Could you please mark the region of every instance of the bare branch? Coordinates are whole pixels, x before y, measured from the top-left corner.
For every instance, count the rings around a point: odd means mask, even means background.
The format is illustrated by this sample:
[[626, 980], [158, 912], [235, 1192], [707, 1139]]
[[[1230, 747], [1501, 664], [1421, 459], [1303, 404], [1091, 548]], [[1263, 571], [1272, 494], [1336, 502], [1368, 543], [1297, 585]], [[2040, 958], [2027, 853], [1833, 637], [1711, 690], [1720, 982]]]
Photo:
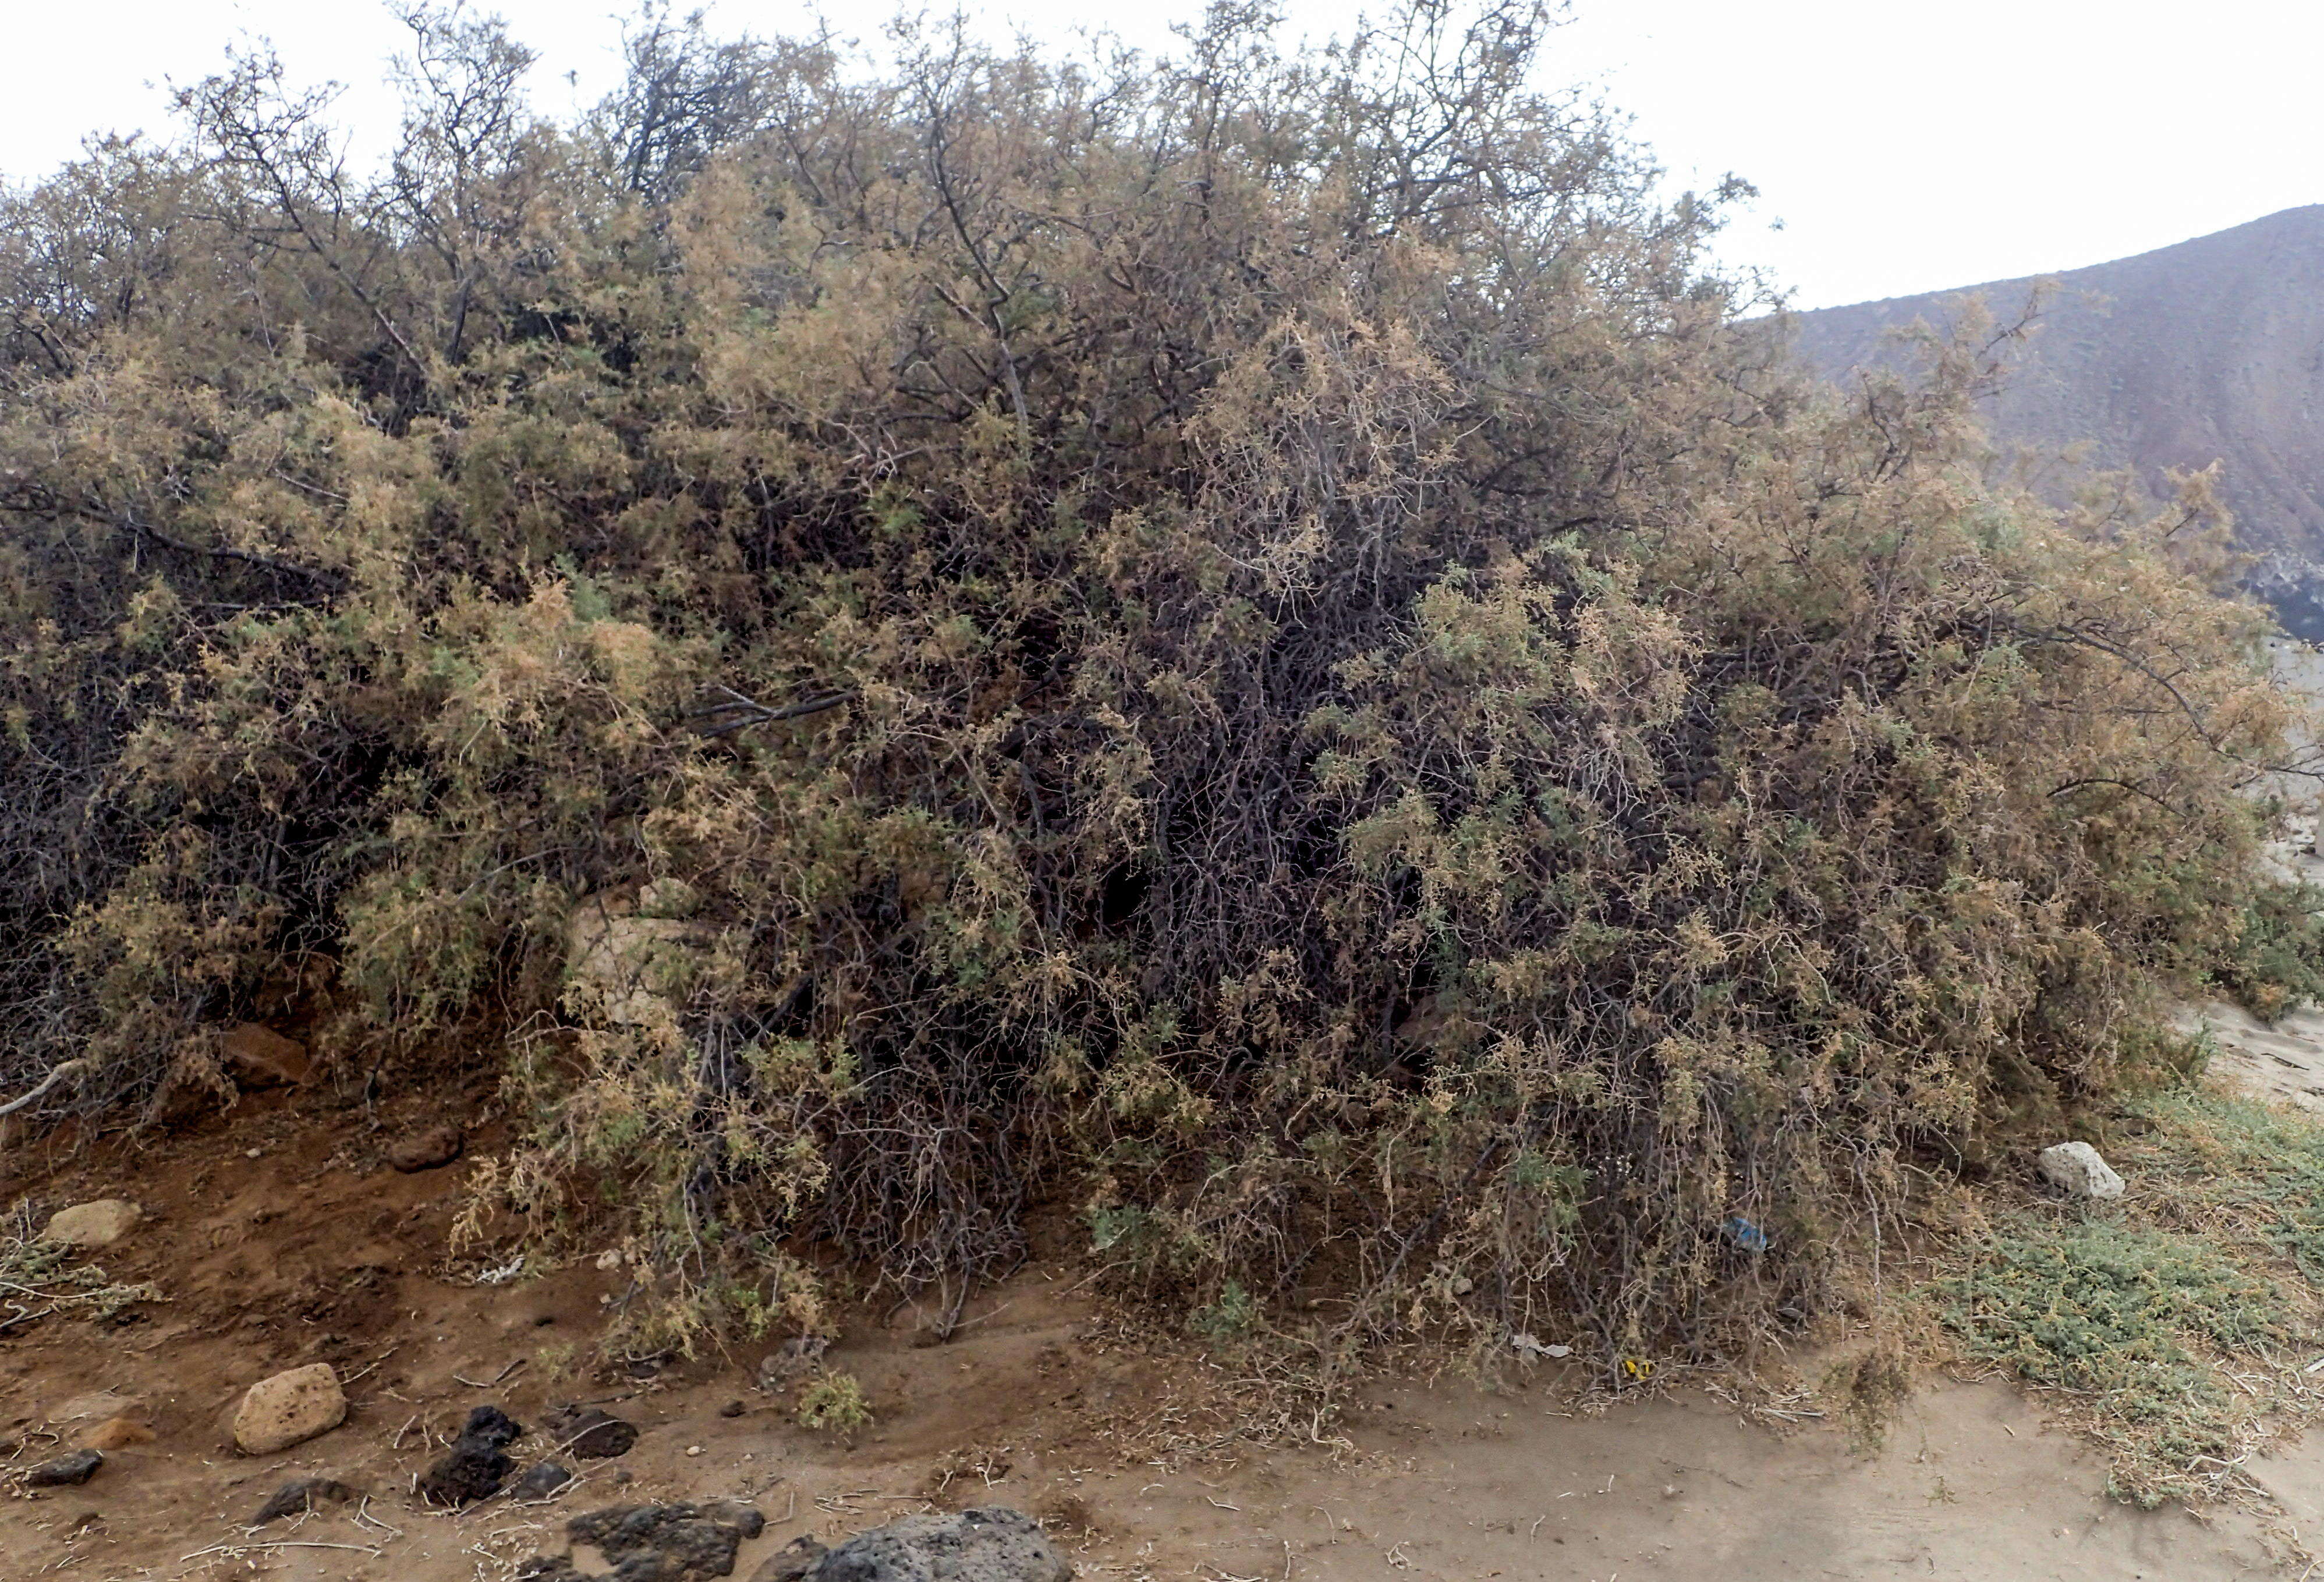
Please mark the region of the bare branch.
[[87, 1069], [87, 1062], [79, 1060], [70, 1060], [52, 1068], [37, 1086], [16, 1099], [0, 1106], [0, 1118], [25, 1109], [60, 1082], [69, 1078], [78, 1080]]

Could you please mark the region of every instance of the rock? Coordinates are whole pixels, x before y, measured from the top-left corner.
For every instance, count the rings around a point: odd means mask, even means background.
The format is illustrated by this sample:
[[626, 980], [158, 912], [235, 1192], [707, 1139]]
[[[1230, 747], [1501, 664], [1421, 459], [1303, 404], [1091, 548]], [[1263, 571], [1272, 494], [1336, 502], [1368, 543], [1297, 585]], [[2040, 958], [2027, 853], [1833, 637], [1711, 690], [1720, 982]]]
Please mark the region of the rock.
[[801, 1535], [763, 1562], [752, 1577], [749, 1582], [802, 1582], [812, 1575], [830, 1550], [811, 1535]]
[[634, 1425], [596, 1408], [568, 1404], [549, 1413], [543, 1421], [543, 1430], [552, 1444], [585, 1459], [605, 1459], [624, 1456], [633, 1446], [640, 1432]]
[[545, 1500], [573, 1480], [573, 1475], [569, 1469], [554, 1461], [543, 1461], [533, 1466], [510, 1489], [512, 1497], [520, 1502]]
[[739, 1400], [733, 1400], [726, 1403], [719, 1409], [719, 1416], [727, 1419], [735, 1419], [743, 1416], [746, 1410], [744, 1403]]
[[2120, 1198], [2126, 1190], [2124, 1182], [2090, 1145], [2077, 1140], [2044, 1148], [2039, 1157], [2039, 1169], [2043, 1177], [2071, 1196], [2087, 1199], [2106, 1200]]
[[736, 1527], [744, 1541], [755, 1540], [764, 1531], [765, 1517], [756, 1507], [742, 1500], [722, 1499], [705, 1503], [701, 1507], [704, 1515], [709, 1519]]
[[514, 1443], [524, 1436], [526, 1430], [502, 1410], [486, 1404], [472, 1410], [463, 1426], [460, 1438], [500, 1449]]
[[255, 1529], [279, 1519], [311, 1512], [321, 1502], [345, 1503], [358, 1498], [358, 1491], [340, 1480], [326, 1476], [309, 1476], [288, 1481], [268, 1500], [248, 1524]]
[[505, 1452], [491, 1446], [461, 1440], [434, 1464], [419, 1479], [419, 1493], [428, 1504], [455, 1509], [482, 1501], [497, 1493], [516, 1465]]
[[144, 1423], [125, 1416], [117, 1416], [100, 1422], [80, 1437], [79, 1443], [83, 1449], [103, 1451], [152, 1443], [156, 1437], [153, 1430]]
[[385, 1157], [393, 1169], [402, 1173], [413, 1173], [444, 1166], [459, 1158], [464, 1149], [465, 1137], [459, 1127], [445, 1124], [420, 1133], [398, 1139], [386, 1149]]
[[83, 1248], [102, 1248], [117, 1243], [143, 1218], [139, 1205], [125, 1200], [106, 1199], [74, 1205], [55, 1213], [42, 1234], [42, 1239]]
[[951, 1515], [917, 1515], [860, 1534], [818, 1558], [807, 1570], [785, 1571], [764, 1566], [755, 1582], [1072, 1582], [1074, 1568], [1052, 1545], [1033, 1518], [1013, 1509], [983, 1506]]
[[84, 1449], [34, 1465], [22, 1475], [21, 1481], [25, 1487], [47, 1487], [77, 1485], [87, 1483], [105, 1461], [98, 1450]]
[[829, 1336], [808, 1334], [788, 1338], [773, 1352], [762, 1358], [759, 1370], [760, 1387], [763, 1390], [775, 1391], [814, 1371], [831, 1343]]
[[319, 1363], [278, 1374], [252, 1385], [244, 1395], [235, 1415], [233, 1431], [236, 1445], [244, 1454], [265, 1455], [278, 1452], [329, 1430], [346, 1421], [347, 1402], [331, 1365]]
[[732, 1576], [739, 1544], [763, 1532], [764, 1518], [755, 1508], [732, 1500], [697, 1505], [690, 1503], [616, 1507], [574, 1518], [567, 1526], [575, 1543], [592, 1545], [616, 1567], [612, 1576], [621, 1582], [686, 1582]]
[[524, 1429], [494, 1406], [474, 1408], [448, 1453], [436, 1462], [419, 1480], [419, 1492], [430, 1504], [454, 1508], [481, 1501], [497, 1493], [516, 1465], [504, 1448], [523, 1436]]
[[255, 1023], [243, 1023], [226, 1032], [219, 1044], [220, 1062], [238, 1088], [246, 1090], [305, 1084], [313, 1079], [313, 1067], [305, 1045]]
[[609, 1022], [630, 1026], [664, 1025], [674, 1016], [674, 1002], [706, 959], [710, 933], [699, 924], [677, 918], [636, 915], [633, 902], [604, 896], [586, 898], [575, 910], [568, 934], [567, 1002], [574, 1010], [600, 1009]]

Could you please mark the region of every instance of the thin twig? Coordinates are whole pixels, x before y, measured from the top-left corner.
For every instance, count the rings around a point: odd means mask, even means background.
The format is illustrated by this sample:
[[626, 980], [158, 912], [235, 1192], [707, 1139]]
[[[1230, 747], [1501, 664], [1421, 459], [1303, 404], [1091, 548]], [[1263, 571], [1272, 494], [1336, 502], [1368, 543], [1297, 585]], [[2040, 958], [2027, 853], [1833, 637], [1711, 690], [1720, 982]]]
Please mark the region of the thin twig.
[[723, 685], [716, 689], [726, 694], [726, 700], [707, 704], [686, 715], [705, 739], [717, 739], [759, 724], [809, 716], [839, 706], [858, 695], [854, 689], [826, 694], [782, 706], [768, 706]]
[[452, 1375], [458, 1383], [472, 1388], [483, 1389], [495, 1387], [525, 1365], [528, 1359], [520, 1357], [504, 1366], [501, 1372], [491, 1380], [483, 1382], [473, 1380], [456, 1373]]
[[222, 1543], [180, 1557], [180, 1564], [214, 1554], [239, 1555], [253, 1550], [302, 1549], [327, 1550], [365, 1553], [374, 1558], [383, 1558], [385, 1550], [371, 1546], [310, 1541], [272, 1541], [254, 1543]]
[[65, 1061], [51, 1070], [39, 1084], [28, 1092], [0, 1107], [0, 1117], [7, 1116], [23, 1108], [39, 1099], [59, 1081], [68, 1076], [78, 1076], [87, 1070], [87, 1061], [76, 1059]]

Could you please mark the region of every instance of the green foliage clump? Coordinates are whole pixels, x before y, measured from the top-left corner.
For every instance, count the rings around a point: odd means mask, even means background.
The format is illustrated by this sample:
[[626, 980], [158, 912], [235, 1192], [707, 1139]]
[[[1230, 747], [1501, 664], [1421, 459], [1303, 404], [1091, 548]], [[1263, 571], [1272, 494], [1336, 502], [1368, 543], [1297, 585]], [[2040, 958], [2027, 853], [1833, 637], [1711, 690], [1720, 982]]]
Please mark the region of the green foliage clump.
[[2149, 1507], [2189, 1486], [2185, 1475], [2206, 1461], [2223, 1467], [2235, 1453], [2244, 1403], [2219, 1371], [2222, 1357], [2271, 1351], [2289, 1339], [2289, 1311], [2271, 1283], [2245, 1270], [2201, 1241], [2156, 1230], [2093, 1221], [2064, 1228], [2031, 1221], [2002, 1227], [1976, 1249], [1965, 1272], [1936, 1283], [1943, 1320], [1970, 1357], [1995, 1363], [2027, 1383], [2093, 1394], [2103, 1400], [2102, 1435], [2118, 1451], [2111, 1485], [2117, 1494]]
[[515, 92], [525, 53], [493, 23], [418, 9], [399, 154], [367, 179], [263, 57], [187, 89], [182, 141], [111, 143], [0, 214], [0, 1035], [12, 1080], [69, 1054], [89, 1062], [80, 1103], [152, 1106], [210, 1074], [204, 1028], [296, 1007], [340, 1055], [411, 1072], [466, 1046], [504, 1051], [521, 1138], [488, 1185], [544, 1241], [627, 1237], [664, 1341], [716, 1324], [820, 1321], [800, 1242], [819, 1239], [909, 1288], [1011, 1267], [1037, 1200], [1080, 1201], [1118, 1280], [1182, 1313], [1343, 1294], [1335, 1341], [1409, 1331], [1492, 1340], [1558, 1308], [1625, 1353], [1825, 1299], [1835, 1251], [1900, 1203], [1912, 1155], [1977, 1132], [2010, 1088], [2074, 1103], [2111, 1092], [2155, 1018], [2154, 981], [2220, 970], [2263, 905], [2261, 777], [2291, 716], [2204, 530], [2048, 508], [1989, 483], [1969, 410], [1987, 368], [1967, 342], [1933, 347], [1927, 381], [1813, 396], [1704, 257], [1719, 197], [1658, 201], [1653, 165], [1589, 102], [1534, 89], [1545, 15], [1499, 0], [1469, 13], [1422, 3], [1324, 52], [1280, 54], [1258, 13], [1222, 5], [1176, 58], [1066, 61], [904, 28], [888, 66], [811, 41], [715, 44], [687, 27], [641, 28], [629, 86], [580, 125], [540, 121]]
[[1216, 1300], [1198, 1307], [1188, 1317], [1189, 1330], [1216, 1344], [1225, 1344], [1249, 1339], [1258, 1332], [1264, 1317], [1253, 1295], [1238, 1280], [1228, 1279]]
[[822, 1375], [812, 1382], [803, 1393], [794, 1417], [799, 1426], [813, 1430], [843, 1434], [851, 1433], [871, 1424], [875, 1419], [864, 1399], [859, 1381], [851, 1374], [835, 1373]]
[[2150, 1169], [2159, 1173], [2170, 1205], [2193, 1228], [2280, 1256], [2309, 1283], [2324, 1291], [2324, 1128], [2301, 1115], [2216, 1091], [2185, 1088], [2146, 1095], [2131, 1111], [2153, 1130], [2142, 1141]]
[[1944, 1255], [1923, 1296], [1965, 1356], [1997, 1365], [2018, 1379], [2061, 1393], [2064, 1416], [2091, 1433], [2111, 1455], [2114, 1492], [2145, 1505], [2171, 1497], [2197, 1500], [2254, 1488], [2238, 1470], [2248, 1452], [2301, 1427], [2313, 1412], [2307, 1374], [2324, 1323], [2324, 1127], [2307, 1117], [2189, 1083], [2144, 1092], [2116, 1112], [2104, 1151], [2133, 1183], [2128, 1197], [2104, 1209], [2025, 1210]]
[[2234, 1349], [2284, 1340], [2284, 1311], [2273, 1289], [2195, 1240], [2096, 1221], [2062, 1228], [2028, 1224], [1997, 1231], [1978, 1249], [1969, 1273], [1940, 1283], [1948, 1323], [1967, 1338], [1973, 1355], [2003, 1363], [2030, 1382], [2085, 1390], [2115, 1389], [2156, 1366], [2181, 1376], [2192, 1360], [2182, 1341], [2199, 1339], [2216, 1348]]
[[2258, 886], [2246, 906], [2243, 926], [2233, 948], [2225, 954], [2212, 974], [2218, 985], [2256, 1014], [2270, 1020], [2303, 1007], [2324, 1004], [2324, 889], [2305, 881], [2294, 884]]
[[0, 1297], [10, 1328], [60, 1312], [106, 1322], [138, 1304], [164, 1301], [162, 1292], [152, 1283], [124, 1283], [114, 1280], [100, 1267], [87, 1261], [80, 1248], [32, 1237], [21, 1203], [8, 1218], [13, 1222], [0, 1236]]

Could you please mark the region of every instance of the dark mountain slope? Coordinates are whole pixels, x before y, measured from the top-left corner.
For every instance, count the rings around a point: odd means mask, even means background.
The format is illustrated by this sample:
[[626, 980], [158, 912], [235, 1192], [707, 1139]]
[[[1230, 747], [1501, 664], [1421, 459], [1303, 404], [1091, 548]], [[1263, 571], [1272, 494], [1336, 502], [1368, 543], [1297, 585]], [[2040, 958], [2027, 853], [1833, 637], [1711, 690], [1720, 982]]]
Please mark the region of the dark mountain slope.
[[[2324, 205], [2301, 207], [2160, 250], [2061, 274], [2011, 383], [1992, 403], [1991, 418], [2001, 438], [2047, 447], [2088, 440], [2095, 464], [2135, 466], [2153, 488], [2165, 469], [2225, 462], [2224, 492], [2244, 545], [2266, 557], [2257, 581], [2304, 636], [2324, 634]], [[1982, 295], [1997, 316], [2015, 316], [2037, 281], [2031, 278], [1795, 315], [1799, 351], [1828, 377], [1897, 354], [1887, 331], [1920, 319], [1938, 326], [1953, 317], [1970, 296]]]

